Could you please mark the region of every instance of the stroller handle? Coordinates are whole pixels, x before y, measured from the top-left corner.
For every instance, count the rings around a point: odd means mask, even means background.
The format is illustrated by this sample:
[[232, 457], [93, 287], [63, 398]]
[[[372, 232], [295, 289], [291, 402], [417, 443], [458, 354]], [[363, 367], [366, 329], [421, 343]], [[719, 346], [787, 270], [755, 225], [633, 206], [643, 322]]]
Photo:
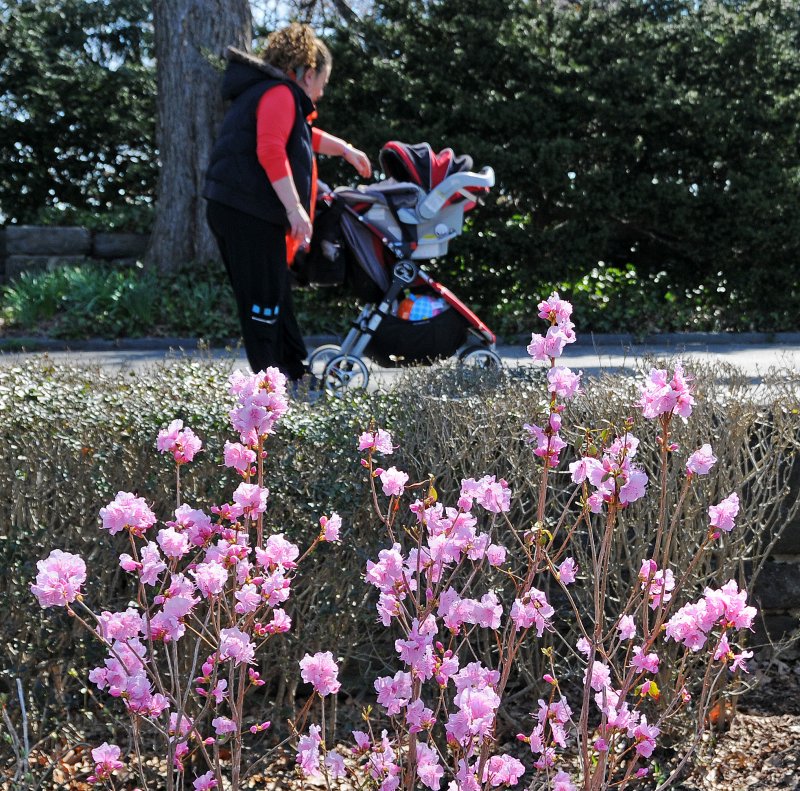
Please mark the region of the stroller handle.
[[445, 179], [433, 189], [417, 207], [417, 212], [420, 217], [427, 220], [433, 218], [441, 209], [456, 193], [463, 192], [467, 198], [474, 199], [474, 196], [467, 192], [470, 188], [476, 188], [489, 189], [495, 185], [495, 175], [492, 167], [486, 166], [479, 173], [469, 172], [462, 172], [453, 174]]

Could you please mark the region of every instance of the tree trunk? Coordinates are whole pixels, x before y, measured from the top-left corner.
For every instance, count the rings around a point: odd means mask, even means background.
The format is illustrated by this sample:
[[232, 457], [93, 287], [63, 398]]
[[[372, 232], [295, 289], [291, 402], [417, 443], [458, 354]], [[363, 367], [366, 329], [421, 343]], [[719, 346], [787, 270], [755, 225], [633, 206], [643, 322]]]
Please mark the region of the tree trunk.
[[218, 250], [205, 220], [205, 201], [202, 197], [204, 175], [223, 110], [220, 88], [225, 48], [230, 45], [249, 51], [252, 37], [252, 17], [248, 0], [153, 0], [154, 33], [157, 64], [157, 124], [156, 137], [160, 163], [155, 220], [146, 259], [147, 264], [166, 272], [190, 261], [205, 261], [218, 258]]

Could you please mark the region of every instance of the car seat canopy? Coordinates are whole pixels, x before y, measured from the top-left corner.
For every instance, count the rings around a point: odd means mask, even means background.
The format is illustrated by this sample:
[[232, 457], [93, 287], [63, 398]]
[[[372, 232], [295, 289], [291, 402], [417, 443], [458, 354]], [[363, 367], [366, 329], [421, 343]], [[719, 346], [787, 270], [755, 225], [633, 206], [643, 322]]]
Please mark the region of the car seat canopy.
[[436, 154], [427, 142], [409, 144], [397, 141], [389, 141], [382, 148], [379, 154], [380, 167], [386, 176], [400, 182], [410, 182], [418, 185], [427, 193], [437, 186], [449, 176], [453, 174], [472, 170], [474, 160], [468, 155], [456, 155], [452, 148], [446, 148]]

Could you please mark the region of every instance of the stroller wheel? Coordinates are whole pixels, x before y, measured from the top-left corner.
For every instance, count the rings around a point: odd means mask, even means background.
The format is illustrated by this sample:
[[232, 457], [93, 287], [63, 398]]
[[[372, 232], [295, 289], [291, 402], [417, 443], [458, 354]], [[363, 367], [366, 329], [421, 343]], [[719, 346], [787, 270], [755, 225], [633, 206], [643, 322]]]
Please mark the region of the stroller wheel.
[[479, 346], [470, 346], [458, 355], [458, 360], [464, 366], [486, 370], [499, 370], [502, 365], [502, 361], [498, 354], [491, 349]]
[[346, 390], [366, 389], [369, 381], [369, 373], [365, 363], [361, 358], [351, 355], [344, 355], [340, 354], [330, 360], [324, 370], [322, 377], [322, 386], [326, 391], [335, 395], [340, 394]]
[[308, 362], [308, 369], [310, 374], [317, 379], [322, 380], [325, 369], [330, 361], [335, 357], [342, 354], [341, 347], [335, 344], [323, 344], [316, 348], [309, 357]]

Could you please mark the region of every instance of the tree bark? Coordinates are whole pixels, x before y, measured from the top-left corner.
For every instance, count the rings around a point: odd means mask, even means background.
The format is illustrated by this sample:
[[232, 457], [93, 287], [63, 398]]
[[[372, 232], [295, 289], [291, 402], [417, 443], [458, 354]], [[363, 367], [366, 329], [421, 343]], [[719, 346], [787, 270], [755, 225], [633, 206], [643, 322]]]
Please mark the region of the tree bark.
[[154, 225], [146, 257], [146, 264], [168, 272], [187, 262], [217, 259], [219, 254], [205, 219], [205, 202], [202, 196], [204, 175], [223, 110], [220, 88], [225, 49], [230, 45], [249, 51], [252, 38], [252, 17], [248, 0], [153, 0], [155, 51], [157, 62], [157, 122], [156, 137], [160, 164]]

